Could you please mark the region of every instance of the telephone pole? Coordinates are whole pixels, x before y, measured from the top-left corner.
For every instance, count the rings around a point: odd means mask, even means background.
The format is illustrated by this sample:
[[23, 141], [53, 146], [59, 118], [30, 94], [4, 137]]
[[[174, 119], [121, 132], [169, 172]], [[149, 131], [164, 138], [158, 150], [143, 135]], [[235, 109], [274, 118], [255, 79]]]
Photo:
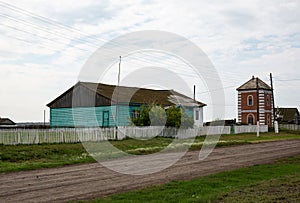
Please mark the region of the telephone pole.
[[44, 117], [42, 118], [44, 118], [43, 121], [44, 129], [46, 125], [46, 110], [44, 110], [44, 115], [43, 113]]
[[118, 114], [119, 106], [118, 108], [119, 98], [119, 93], [120, 79], [121, 63], [121, 55], [119, 58], [119, 62], [118, 77], [118, 81], [116, 91], [117, 91], [116, 94], [116, 114], [115, 112], [116, 116], [116, 120], [115, 118], [116, 126], [116, 132], [115, 137], [117, 140], [118, 135], [117, 130], [118, 132], [118, 127], [119, 123]]
[[276, 120], [276, 113], [275, 106], [274, 97], [273, 82], [272, 73], [270, 73], [270, 77], [271, 87], [272, 95], [272, 99], [273, 113], [272, 111], [273, 115], [273, 126], [274, 128], [274, 124]]
[[272, 73], [270, 73], [271, 90], [272, 92], [272, 99], [273, 113], [272, 111], [273, 115], [273, 125], [275, 132], [275, 133], [279, 133], [279, 128], [277, 120], [276, 110], [275, 106], [274, 93], [273, 82]]
[[196, 85], [194, 85], [194, 89], [193, 96], [194, 101], [196, 101]]
[[260, 131], [260, 124], [259, 121], [260, 123], [259, 115], [260, 117], [259, 110], [259, 88], [258, 84], [259, 85], [258, 81], [258, 77], [256, 77], [256, 85], [257, 99], [257, 137], [261, 136], [259, 135]]

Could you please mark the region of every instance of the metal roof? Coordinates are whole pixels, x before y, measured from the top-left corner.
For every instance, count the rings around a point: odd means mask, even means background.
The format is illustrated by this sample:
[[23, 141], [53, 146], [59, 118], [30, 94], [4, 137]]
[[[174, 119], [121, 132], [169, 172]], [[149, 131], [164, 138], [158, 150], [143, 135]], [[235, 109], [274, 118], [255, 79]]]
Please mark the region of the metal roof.
[[11, 120], [8, 118], [0, 118], [0, 125], [15, 125], [15, 123]]
[[198, 107], [207, 106], [203, 102], [195, 101], [191, 98], [184, 95], [173, 90], [158, 90], [142, 88], [121, 86], [111, 85], [99, 83], [85, 82], [79, 82], [65, 92], [47, 105], [47, 106], [51, 107], [54, 103], [65, 96], [68, 92], [72, 91], [77, 86], [81, 85], [98, 94], [110, 99], [112, 104], [115, 104], [117, 96], [116, 95], [118, 92], [118, 102], [121, 103], [147, 104], [155, 103], [160, 104], [164, 106], [176, 105], [189, 106], [200, 106]]
[[245, 90], [253, 90], [257, 89], [257, 81], [258, 83], [258, 89], [271, 90], [272, 90], [270, 86], [260, 79], [256, 77], [253, 76], [250, 80], [245, 83], [238, 88], [237, 89], [238, 91]]
[[294, 120], [295, 120], [296, 117], [299, 117], [299, 112], [297, 108], [276, 108], [276, 113], [278, 117], [281, 120], [279, 121], [286, 122], [290, 122]]

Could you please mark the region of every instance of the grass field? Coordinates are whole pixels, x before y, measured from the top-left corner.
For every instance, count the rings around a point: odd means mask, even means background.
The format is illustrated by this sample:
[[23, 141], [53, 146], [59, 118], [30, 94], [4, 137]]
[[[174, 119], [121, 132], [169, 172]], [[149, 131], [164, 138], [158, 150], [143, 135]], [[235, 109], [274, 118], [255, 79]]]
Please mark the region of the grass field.
[[[50, 144], [28, 145], [16, 145], [10, 146], [0, 145], [0, 172], [8, 172], [34, 169], [52, 167], [81, 163], [94, 162], [94, 158], [90, 157], [81, 143], [72, 143], [70, 144]], [[172, 142], [172, 138], [155, 138], [148, 140], [140, 140], [128, 139], [120, 141], [110, 141], [114, 146], [125, 152], [138, 155], [154, 153], [163, 149]], [[221, 136], [220, 140], [217, 146], [224, 146], [244, 144], [249, 144], [253, 143], [271, 141], [291, 139], [300, 139], [300, 133], [295, 134], [289, 131], [286, 131], [276, 135], [273, 133], [262, 133], [260, 137], [256, 137], [256, 134], [225, 135]], [[190, 149], [193, 150], [199, 150], [203, 143], [205, 137], [197, 137]], [[101, 158], [106, 159], [112, 157], [110, 156], [104, 154]]]
[[257, 165], [232, 171], [211, 175], [189, 181], [173, 181], [164, 185], [151, 187], [141, 190], [118, 194], [95, 200], [92, 202], [120, 202], [124, 203], [145, 202], [231, 202], [300, 202], [300, 156], [280, 160], [272, 164], [264, 165]]

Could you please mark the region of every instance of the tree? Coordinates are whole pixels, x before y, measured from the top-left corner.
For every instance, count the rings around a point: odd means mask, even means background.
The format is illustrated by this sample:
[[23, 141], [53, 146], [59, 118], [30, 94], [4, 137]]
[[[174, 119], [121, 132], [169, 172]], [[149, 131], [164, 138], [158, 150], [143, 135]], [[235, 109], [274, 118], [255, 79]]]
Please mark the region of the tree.
[[174, 127], [178, 128], [181, 127], [186, 128], [193, 127], [194, 122], [192, 117], [190, 117], [185, 113], [184, 108], [180, 107], [172, 106], [165, 110], [163, 108], [161, 105], [153, 104], [149, 105], [142, 105], [141, 108], [140, 113], [138, 117], [134, 119], [132, 119], [132, 123], [137, 126], [159, 126], [163, 125], [167, 127]]

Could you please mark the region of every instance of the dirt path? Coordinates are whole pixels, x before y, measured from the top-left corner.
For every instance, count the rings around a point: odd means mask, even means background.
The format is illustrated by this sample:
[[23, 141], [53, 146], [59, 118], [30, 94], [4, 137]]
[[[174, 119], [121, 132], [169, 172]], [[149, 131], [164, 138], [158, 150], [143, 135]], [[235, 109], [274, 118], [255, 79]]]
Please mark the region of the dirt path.
[[[155, 174], [140, 176], [133, 176], [120, 174], [109, 170], [97, 163], [68, 166], [64, 167], [21, 172], [4, 174], [0, 174], [0, 202], [63, 202], [68, 200], [89, 199], [119, 192], [126, 191], [153, 185], [162, 184], [174, 180], [192, 179], [193, 178], [210, 174], [256, 164], [269, 163], [277, 159], [289, 156], [300, 155], [300, 140], [290, 140], [286, 141], [271, 142], [256, 144], [235, 146], [231, 147], [216, 148], [208, 158], [203, 161], [198, 161], [198, 157], [199, 151], [188, 152], [181, 160], [171, 167]], [[166, 154], [162, 158], [167, 158], [172, 153]], [[126, 159], [121, 159], [117, 162], [126, 161]]]

